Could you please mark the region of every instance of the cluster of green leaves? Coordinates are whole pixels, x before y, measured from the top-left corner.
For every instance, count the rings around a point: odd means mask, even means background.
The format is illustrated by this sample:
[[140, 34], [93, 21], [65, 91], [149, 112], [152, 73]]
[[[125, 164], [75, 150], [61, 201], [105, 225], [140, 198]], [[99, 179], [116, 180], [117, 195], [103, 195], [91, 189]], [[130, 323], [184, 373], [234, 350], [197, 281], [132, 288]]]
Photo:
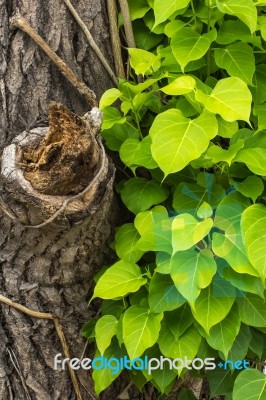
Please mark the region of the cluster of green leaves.
[[[114, 248], [119, 259], [98, 276], [94, 296], [103, 299], [101, 315], [84, 326], [84, 335], [97, 342], [98, 354], [113, 357], [127, 354], [131, 359], [142, 356], [179, 358], [214, 357], [218, 360], [248, 359], [258, 368], [241, 372], [214, 370], [207, 373], [212, 396], [224, 395], [227, 400], [266, 400], [266, 377], [259, 370], [266, 357], [266, 318], [265, 295], [266, 261], [265, 243], [266, 233], [265, 181], [266, 173], [266, 15], [262, 12], [266, 2], [249, 0], [130, 0], [129, 5], [138, 49], [129, 49], [131, 67], [135, 74], [143, 76], [141, 80], [120, 81], [119, 87], [108, 90], [101, 99], [100, 106], [104, 113], [102, 135], [111, 150], [118, 152], [129, 177], [119, 184], [118, 190], [125, 205], [133, 213], [132, 221], [118, 228], [115, 237]], [[168, 394], [178, 376], [183, 377], [187, 371], [175, 371], [164, 368], [149, 375], [144, 371], [130, 372], [133, 381], [140, 389], [149, 380], [161, 393]], [[92, 372], [97, 392], [104, 390], [117, 376], [106, 370]], [[179, 399], [194, 398], [181, 390]], [[203, 371], [194, 371], [194, 375], [205, 376]]]

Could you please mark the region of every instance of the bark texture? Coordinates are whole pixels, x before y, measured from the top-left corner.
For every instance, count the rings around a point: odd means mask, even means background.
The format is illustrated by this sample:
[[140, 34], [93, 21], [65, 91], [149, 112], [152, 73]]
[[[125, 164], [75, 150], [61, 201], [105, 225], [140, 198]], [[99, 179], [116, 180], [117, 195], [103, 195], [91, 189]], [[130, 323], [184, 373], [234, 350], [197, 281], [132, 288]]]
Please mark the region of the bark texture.
[[[62, 0], [0, 0], [0, 149], [6, 147], [2, 157], [4, 164], [0, 187], [1, 204], [0, 215], [0, 294], [33, 310], [51, 313], [59, 319], [69, 344], [72, 356], [80, 357], [85, 344], [80, 334], [81, 327], [92, 315], [87, 306], [88, 292], [92, 283], [92, 277], [109, 255], [107, 244], [114, 221], [113, 181], [114, 169], [107, 157], [97, 159], [97, 166], [92, 171], [92, 181], [101, 167], [101, 174], [87, 191], [81, 190], [79, 195], [51, 195], [38, 193], [25, 179], [17, 163], [20, 159], [20, 146], [28, 140], [28, 130], [35, 128], [31, 140], [36, 140], [46, 133], [48, 105], [52, 101], [60, 102], [81, 116], [88, 111], [88, 103], [71, 85], [32, 40], [22, 30], [9, 30], [9, 20], [17, 10], [34, 28], [87, 86], [94, 90], [98, 98], [112, 83], [95, 54], [89, 47], [81, 30], [73, 19]], [[0, 305], [0, 400], [70, 400], [76, 397], [67, 371], [54, 371], [53, 360], [56, 353], [63, 353], [52, 321], [32, 318], [11, 307]], [[105, 0], [73, 0], [73, 4], [90, 30], [95, 40], [107, 59], [111, 59], [110, 45]], [[83, 399], [89, 399], [92, 386], [89, 376], [80, 374], [79, 379], [86, 389], [82, 389]], [[97, 139], [99, 154], [103, 155], [102, 143]], [[8, 147], [12, 140], [24, 130], [24, 133]]]
[[[47, 56], [25, 33], [18, 29], [10, 32], [9, 25], [9, 20], [18, 9], [22, 17], [26, 18], [34, 28], [50, 46], [68, 65], [72, 69], [79, 79], [84, 81], [96, 93], [98, 100], [103, 92], [113, 84], [97, 57], [89, 46], [83, 33], [76, 23], [62, 0], [0, 0], [0, 130], [0, 146], [27, 128], [47, 125], [47, 116], [48, 104], [52, 100], [65, 104], [73, 111], [83, 115], [88, 109], [88, 105], [83, 98], [62, 75], [50, 61]], [[95, 40], [107, 59], [112, 63], [106, 7], [104, 0], [73, 0], [73, 4], [90, 30]]]

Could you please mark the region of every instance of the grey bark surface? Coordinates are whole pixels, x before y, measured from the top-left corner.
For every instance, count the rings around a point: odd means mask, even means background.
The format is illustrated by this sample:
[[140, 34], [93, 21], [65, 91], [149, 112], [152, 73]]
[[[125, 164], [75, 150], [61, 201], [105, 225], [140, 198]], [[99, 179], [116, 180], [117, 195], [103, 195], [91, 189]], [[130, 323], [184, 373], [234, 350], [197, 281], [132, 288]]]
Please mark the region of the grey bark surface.
[[[0, 213], [0, 293], [13, 301], [36, 311], [51, 313], [60, 320], [73, 357], [81, 357], [85, 342], [80, 333], [81, 327], [92, 315], [87, 306], [88, 292], [92, 284], [92, 277], [97, 269], [109, 258], [107, 243], [114, 223], [115, 211], [112, 188], [114, 172], [111, 161], [106, 161], [103, 174], [90, 194], [67, 204], [63, 211], [50, 223], [37, 229], [25, 226], [39, 224], [51, 217], [60, 207], [65, 199], [33, 197], [22, 191], [13, 178], [2, 177], [0, 193], [2, 199]], [[53, 100], [62, 103], [81, 116], [88, 111], [88, 105], [84, 99], [62, 75], [43, 52], [25, 33], [19, 30], [9, 31], [9, 20], [18, 9], [50, 46], [87, 85], [94, 90], [98, 98], [112, 83], [96, 56], [89, 47], [83, 34], [70, 14], [62, 0], [0, 0], [0, 149], [6, 147], [21, 132], [37, 127], [47, 126], [47, 113], [49, 102]], [[68, 372], [53, 370], [53, 357], [63, 351], [52, 321], [32, 318], [13, 308], [0, 304], [0, 400], [70, 400], [76, 398]], [[93, 35], [96, 42], [108, 60], [112, 63], [105, 0], [73, 0], [74, 5]], [[84, 399], [91, 399], [92, 383], [89, 375], [80, 373], [79, 380]], [[115, 398], [107, 394], [101, 398]]]

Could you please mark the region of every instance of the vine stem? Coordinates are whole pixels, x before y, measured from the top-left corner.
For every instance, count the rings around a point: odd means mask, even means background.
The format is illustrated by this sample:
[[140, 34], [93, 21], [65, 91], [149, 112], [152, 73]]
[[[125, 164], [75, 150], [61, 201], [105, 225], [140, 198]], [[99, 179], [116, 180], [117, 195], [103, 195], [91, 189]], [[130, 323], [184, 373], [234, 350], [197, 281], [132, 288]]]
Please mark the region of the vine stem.
[[29, 35], [40, 48], [44, 51], [54, 64], [58, 67], [61, 72], [68, 80], [81, 94], [85, 96], [91, 107], [97, 107], [97, 102], [95, 93], [85, 85], [85, 83], [79, 80], [74, 73], [68, 66], [50, 47], [46, 42], [34, 29], [26, 19], [17, 15], [11, 19], [11, 29], [16, 27], [20, 29]]
[[121, 45], [117, 23], [117, 11], [116, 4], [115, 0], [108, 0], [107, 3], [109, 21], [110, 29], [111, 40], [113, 52], [115, 67], [116, 71], [116, 75], [121, 78], [125, 79], [125, 73], [124, 68], [121, 51]]
[[[65, 357], [71, 359], [71, 357], [68, 345], [62, 328], [57, 318], [56, 318], [50, 313], [43, 313], [38, 311], [34, 311], [18, 303], [12, 301], [6, 297], [0, 294], [0, 302], [6, 305], [16, 309], [21, 312], [25, 314], [35, 318], [52, 320], [54, 324], [56, 331], [62, 346]], [[75, 393], [78, 400], [82, 400], [82, 396], [79, 387], [78, 381], [74, 371], [67, 363], [69, 372], [72, 382]]]
[[[211, 57], [210, 49], [208, 49], [207, 56], [207, 77], [211, 76], [210, 75], [210, 71]], [[207, 29], [208, 33], [210, 31], [211, 13], [210, 0], [208, 0], [208, 25]]]
[[134, 48], [136, 47], [131, 20], [130, 15], [129, 9], [128, 5], [127, 0], [119, 0], [119, 3], [121, 11], [123, 18], [125, 33], [128, 47], [130, 48]]
[[89, 44], [96, 54], [110, 76], [116, 86], [118, 86], [118, 80], [108, 62], [105, 57], [96, 43], [89, 30], [85, 24], [72, 4], [70, 0], [63, 0], [66, 5], [74, 18], [80, 27], [83, 31], [86, 37]]

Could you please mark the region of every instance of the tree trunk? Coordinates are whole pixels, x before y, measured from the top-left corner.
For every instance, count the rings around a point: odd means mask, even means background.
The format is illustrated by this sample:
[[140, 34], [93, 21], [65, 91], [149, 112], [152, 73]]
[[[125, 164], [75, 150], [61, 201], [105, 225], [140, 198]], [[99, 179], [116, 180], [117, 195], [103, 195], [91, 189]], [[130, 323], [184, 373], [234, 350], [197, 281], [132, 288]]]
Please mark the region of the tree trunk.
[[[86, 127], [92, 131], [89, 142], [93, 144], [89, 154], [94, 163], [90, 167], [90, 174], [85, 186], [79, 186], [74, 176], [70, 179], [70, 168], [61, 169], [61, 181], [64, 181], [63, 171], [67, 176], [64, 185], [51, 185], [56, 169], [51, 170], [48, 150], [46, 164], [52, 172], [47, 180], [46, 188], [37, 185], [47, 172], [41, 163], [41, 158], [46, 150], [39, 153], [40, 142], [47, 150], [48, 146], [46, 133], [48, 105], [51, 100], [65, 104], [75, 113], [82, 114], [88, 111], [88, 103], [71, 85], [32, 40], [22, 30], [9, 30], [9, 18], [18, 10], [82, 81], [95, 91], [98, 98], [112, 83], [62, 0], [0, 0], [0, 146], [3, 150], [0, 190], [0, 294], [17, 303], [9, 306], [0, 301], [0, 400], [33, 400], [67, 400], [78, 398], [68, 371], [54, 370], [53, 361], [55, 354], [64, 352], [58, 334], [61, 327], [73, 357], [81, 357], [84, 347], [84, 341], [80, 334], [81, 327], [90, 317], [92, 312], [87, 306], [88, 292], [92, 285], [92, 277], [103, 262], [108, 262], [109, 253], [107, 244], [115, 220], [115, 206], [112, 187], [114, 176], [114, 168], [111, 161], [106, 157], [100, 139], [91, 125]], [[110, 48], [104, 0], [73, 0], [74, 5], [91, 32], [106, 58], [110, 59]], [[92, 390], [90, 375], [78, 370], [78, 382], [82, 399], [88, 399]], [[40, 173], [34, 181], [29, 171], [23, 170], [26, 154], [34, 155], [34, 150], [38, 159], [32, 160], [33, 171]], [[29, 310], [48, 314], [51, 318], [36, 318], [27, 314]], [[61, 155], [63, 146], [55, 151]], [[89, 113], [90, 123], [94, 117]], [[69, 192], [64, 191], [69, 183]], [[21, 309], [22, 305], [30, 310]]]

